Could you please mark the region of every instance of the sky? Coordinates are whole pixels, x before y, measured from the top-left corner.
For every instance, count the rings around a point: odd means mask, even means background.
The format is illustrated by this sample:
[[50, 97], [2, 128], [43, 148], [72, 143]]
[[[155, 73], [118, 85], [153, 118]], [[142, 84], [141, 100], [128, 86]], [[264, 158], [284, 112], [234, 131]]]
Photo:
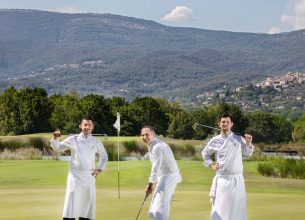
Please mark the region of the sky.
[[169, 26], [190, 27], [213, 30], [222, 30], [236, 32], [267, 33], [273, 34], [298, 30], [305, 29], [305, 0], [0, 0], [0, 9], [32, 9], [57, 12], [66, 13], [108, 13], [150, 20]]

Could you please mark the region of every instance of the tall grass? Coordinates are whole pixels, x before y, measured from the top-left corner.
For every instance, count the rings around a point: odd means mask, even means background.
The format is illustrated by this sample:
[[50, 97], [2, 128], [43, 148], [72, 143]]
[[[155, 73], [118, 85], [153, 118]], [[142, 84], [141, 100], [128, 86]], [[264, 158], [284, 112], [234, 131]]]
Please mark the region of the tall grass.
[[41, 160], [43, 157], [42, 152], [38, 149], [30, 147], [31, 148], [19, 148], [15, 150], [4, 149], [4, 151], [0, 153], [0, 160]]
[[144, 156], [147, 152], [148, 150], [146, 146], [145, 145], [134, 140], [130, 141], [124, 141], [122, 144], [125, 149], [127, 154], [130, 154]]
[[116, 161], [118, 157], [118, 153], [117, 148], [114, 143], [108, 143], [104, 144], [104, 146], [107, 152], [108, 156], [108, 160], [111, 161]]
[[257, 168], [259, 173], [264, 176], [268, 176], [284, 178], [286, 178], [305, 179], [305, 160], [301, 159], [301, 160], [288, 159], [280, 158], [270, 158], [270, 159], [263, 162], [258, 163], [258, 168]]
[[42, 150], [48, 148], [49, 144], [49, 140], [45, 138], [39, 137], [29, 137], [28, 140], [29, 146], [30, 146], [37, 149]]
[[0, 150], [8, 149], [13, 150], [20, 148], [31, 147], [41, 150], [48, 148], [49, 144], [49, 139], [48, 139], [41, 137], [21, 137], [15, 136], [17, 137], [4, 138], [6, 139], [0, 140]]

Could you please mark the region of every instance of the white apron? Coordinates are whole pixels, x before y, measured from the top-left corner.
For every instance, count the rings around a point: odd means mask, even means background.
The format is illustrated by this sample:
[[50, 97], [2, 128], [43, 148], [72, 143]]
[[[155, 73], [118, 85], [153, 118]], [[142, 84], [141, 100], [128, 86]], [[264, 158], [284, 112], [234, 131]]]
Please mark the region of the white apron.
[[179, 182], [181, 182], [181, 177], [179, 173], [180, 172], [177, 172], [172, 174], [160, 176], [158, 180], [154, 194], [152, 200], [148, 215], [149, 215], [150, 218], [157, 220], [168, 220], [169, 218], [170, 208], [170, 204], [176, 187]]
[[243, 176], [239, 174], [236, 175], [229, 175], [225, 176], [221, 175], [216, 175], [213, 180], [211, 188], [210, 194], [212, 205], [211, 220], [247, 220], [246, 207], [246, 196], [244, 180]]
[[75, 170], [71, 169], [68, 175], [67, 187], [64, 206], [63, 213], [63, 217], [70, 218], [85, 217], [83, 218], [95, 219], [96, 194], [95, 185], [95, 179], [89, 171], [83, 171]]

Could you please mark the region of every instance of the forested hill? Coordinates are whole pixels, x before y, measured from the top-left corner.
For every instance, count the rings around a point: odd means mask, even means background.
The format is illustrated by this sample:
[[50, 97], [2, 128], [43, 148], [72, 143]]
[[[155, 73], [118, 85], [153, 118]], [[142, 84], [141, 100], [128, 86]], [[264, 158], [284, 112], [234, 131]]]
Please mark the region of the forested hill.
[[239, 86], [257, 79], [262, 79], [269, 75], [283, 74], [289, 71], [305, 71], [305, 30], [272, 35], [249, 33], [239, 33], [188, 28], [169, 27], [151, 21], [109, 14], [68, 14], [30, 10], [12, 10], [0, 9], [0, 87], [2, 91], [10, 85], [17, 87], [30, 86], [44, 87], [50, 94], [75, 90], [82, 94], [97, 93], [107, 96], [123, 96], [127, 98], [146, 95], [153, 96], [191, 98], [205, 91], [216, 89], [224, 85], [233, 86]]

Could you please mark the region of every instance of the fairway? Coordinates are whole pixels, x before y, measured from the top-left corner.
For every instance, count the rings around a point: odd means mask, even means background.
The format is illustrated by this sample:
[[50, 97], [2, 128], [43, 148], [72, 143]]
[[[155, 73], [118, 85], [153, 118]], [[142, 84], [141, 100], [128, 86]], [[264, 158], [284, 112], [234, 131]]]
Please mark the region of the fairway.
[[[69, 167], [68, 162], [58, 161], [0, 161], [0, 220], [34, 220], [43, 219], [50, 220], [61, 219], [66, 183], [66, 178]], [[305, 211], [304, 207], [305, 201], [305, 180], [281, 179], [268, 178], [259, 176], [256, 171], [257, 162], [245, 162], [245, 176], [247, 191], [247, 208], [249, 220], [283, 220], [290, 219], [299, 220], [304, 219]], [[117, 182], [117, 162], [109, 162], [106, 170], [97, 180], [97, 220], [134, 220], [141, 205], [144, 197], [144, 190], [150, 170], [150, 161], [129, 161], [120, 163], [121, 191], [121, 199], [118, 199]], [[171, 220], [209, 220], [210, 208], [208, 193], [213, 173], [208, 169], [203, 167], [201, 161], [177, 161], [182, 173], [183, 181], [178, 187], [173, 199], [171, 213]], [[149, 197], [144, 206], [139, 219], [148, 220], [147, 213], [150, 201]]]

